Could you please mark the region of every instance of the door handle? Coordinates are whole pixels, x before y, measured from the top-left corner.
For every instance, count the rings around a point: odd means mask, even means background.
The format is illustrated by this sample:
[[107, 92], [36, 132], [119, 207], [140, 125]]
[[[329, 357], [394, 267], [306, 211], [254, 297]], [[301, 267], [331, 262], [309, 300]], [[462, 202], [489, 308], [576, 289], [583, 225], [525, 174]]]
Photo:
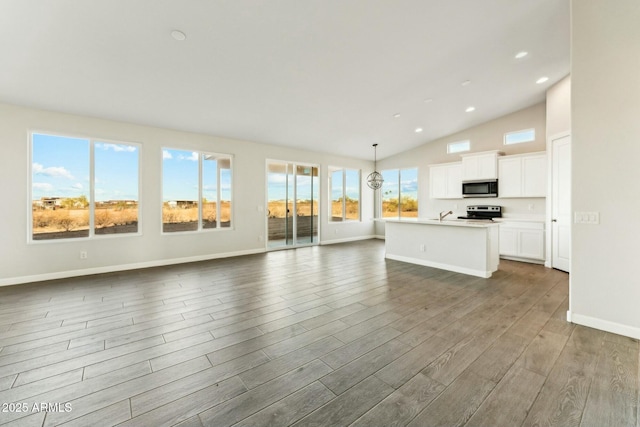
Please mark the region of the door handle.
[[557, 222], [557, 219], [552, 219], [552, 222]]

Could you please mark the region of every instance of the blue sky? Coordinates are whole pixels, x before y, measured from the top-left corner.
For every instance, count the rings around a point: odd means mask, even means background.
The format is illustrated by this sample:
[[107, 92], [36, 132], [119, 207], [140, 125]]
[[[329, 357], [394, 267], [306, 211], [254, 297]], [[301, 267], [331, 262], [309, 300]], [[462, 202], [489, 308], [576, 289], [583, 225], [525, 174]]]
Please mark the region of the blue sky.
[[[197, 152], [164, 148], [162, 151], [163, 155], [163, 201], [175, 201], [179, 200], [198, 201], [198, 162], [199, 156]], [[218, 182], [216, 170], [220, 161], [213, 156], [205, 155], [205, 160], [203, 164], [203, 197], [210, 201], [216, 201]], [[230, 169], [224, 167], [221, 171], [221, 200], [231, 200], [231, 176]]]
[[[398, 175], [398, 169], [382, 171], [381, 173], [384, 180], [381, 190], [383, 198], [398, 198], [398, 188], [400, 188], [401, 194], [402, 197], [407, 196], [417, 200], [418, 184], [417, 168], [413, 168], [409, 169], [404, 169], [400, 170], [400, 177]], [[400, 178], [400, 187], [398, 182]]]
[[[32, 196], [35, 201], [43, 197], [78, 197], [83, 195], [89, 199], [90, 189], [90, 140], [84, 139], [38, 134], [33, 134], [32, 147]], [[137, 146], [130, 145], [95, 142], [95, 197], [97, 201], [112, 200], [138, 200], [138, 159], [139, 151]]]
[[[347, 197], [355, 200], [359, 199], [360, 182], [359, 177], [359, 170], [347, 169], [346, 172], [346, 181], [345, 190]], [[340, 199], [342, 196], [343, 174], [343, 170], [339, 170], [332, 173], [331, 190], [331, 197], [333, 201]]]
[[[297, 175], [297, 200], [309, 200], [313, 197], [311, 195], [312, 189], [316, 201], [319, 197], [319, 184], [318, 177], [313, 177], [313, 187], [310, 172], [310, 167], [302, 166], [298, 166], [304, 171]], [[268, 197], [269, 201], [284, 200], [287, 196], [287, 184], [286, 175], [283, 168], [283, 173], [270, 172], [267, 177], [268, 185]], [[289, 191], [288, 196], [291, 201], [293, 198], [293, 172], [291, 172], [288, 179]], [[275, 166], [271, 168], [275, 170], [279, 168]]]

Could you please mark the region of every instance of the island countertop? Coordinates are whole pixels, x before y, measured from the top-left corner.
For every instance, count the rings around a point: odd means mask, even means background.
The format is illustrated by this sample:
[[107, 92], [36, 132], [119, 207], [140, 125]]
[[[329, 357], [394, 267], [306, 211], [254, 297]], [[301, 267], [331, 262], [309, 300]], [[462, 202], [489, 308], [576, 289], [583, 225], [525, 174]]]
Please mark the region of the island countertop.
[[453, 219], [446, 218], [441, 221], [434, 218], [403, 218], [405, 219], [390, 218], [386, 219], [383, 218], [375, 220], [387, 223], [396, 223], [419, 224], [431, 225], [463, 227], [485, 228], [494, 227], [498, 227], [500, 223], [484, 220], [473, 220], [459, 219], [451, 218]]

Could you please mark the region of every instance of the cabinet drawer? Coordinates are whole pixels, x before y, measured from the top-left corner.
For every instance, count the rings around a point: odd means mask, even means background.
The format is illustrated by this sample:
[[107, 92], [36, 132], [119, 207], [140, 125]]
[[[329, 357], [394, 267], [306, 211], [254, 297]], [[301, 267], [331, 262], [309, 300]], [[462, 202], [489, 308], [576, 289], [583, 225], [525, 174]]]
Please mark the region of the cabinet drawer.
[[534, 230], [544, 230], [545, 228], [544, 222], [538, 221], [533, 222], [521, 221], [501, 221], [499, 222], [501, 230], [503, 228], [529, 229]]

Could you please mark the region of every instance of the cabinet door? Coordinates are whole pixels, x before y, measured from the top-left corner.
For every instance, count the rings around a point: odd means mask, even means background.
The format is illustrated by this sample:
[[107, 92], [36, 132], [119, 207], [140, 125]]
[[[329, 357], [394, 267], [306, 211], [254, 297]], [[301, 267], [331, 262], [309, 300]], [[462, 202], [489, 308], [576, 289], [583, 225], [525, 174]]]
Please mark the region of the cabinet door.
[[463, 157], [462, 162], [463, 176], [463, 180], [472, 180], [493, 179], [497, 179], [497, 154], [493, 153], [488, 154], [468, 155]]
[[430, 166], [430, 198], [436, 199], [441, 198], [447, 198], [447, 181], [446, 166]]
[[518, 256], [518, 230], [514, 228], [506, 227], [502, 225], [500, 227], [499, 251], [500, 255]]
[[476, 180], [480, 173], [478, 156], [465, 156], [462, 160], [462, 180]]
[[518, 256], [526, 258], [539, 259], [544, 259], [544, 232], [541, 230], [519, 230], [518, 235]]
[[451, 165], [447, 167], [447, 198], [462, 198], [462, 167], [460, 163], [455, 165]]
[[547, 160], [545, 155], [537, 155], [533, 156], [522, 157], [522, 187], [523, 197], [545, 197], [547, 188]]
[[522, 165], [521, 158], [517, 157], [515, 158], [509, 158], [499, 159], [498, 163], [499, 167], [499, 179], [498, 183], [499, 189], [498, 193], [501, 198], [516, 197], [522, 197]]
[[488, 154], [486, 155], [478, 156], [478, 168], [479, 170], [477, 179], [497, 179], [497, 156], [494, 154]]

